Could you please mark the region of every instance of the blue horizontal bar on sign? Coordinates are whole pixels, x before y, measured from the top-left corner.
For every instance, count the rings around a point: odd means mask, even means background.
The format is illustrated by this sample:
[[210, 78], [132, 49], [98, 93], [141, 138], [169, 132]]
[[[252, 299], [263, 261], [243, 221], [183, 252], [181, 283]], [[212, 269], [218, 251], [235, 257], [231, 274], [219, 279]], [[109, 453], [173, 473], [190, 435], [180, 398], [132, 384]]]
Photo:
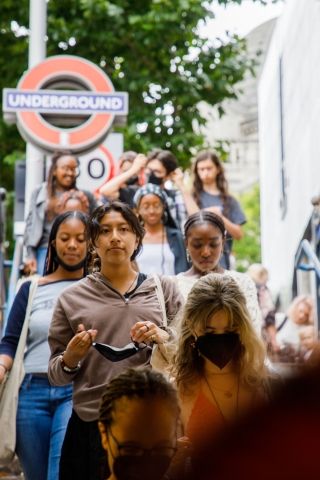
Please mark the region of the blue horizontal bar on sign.
[[72, 114], [102, 114], [125, 115], [128, 113], [128, 96], [127, 92], [110, 92], [106, 93], [100, 92], [76, 91], [58, 90], [39, 90], [35, 91], [14, 89], [3, 89], [3, 112], [33, 111], [43, 113], [51, 113]]

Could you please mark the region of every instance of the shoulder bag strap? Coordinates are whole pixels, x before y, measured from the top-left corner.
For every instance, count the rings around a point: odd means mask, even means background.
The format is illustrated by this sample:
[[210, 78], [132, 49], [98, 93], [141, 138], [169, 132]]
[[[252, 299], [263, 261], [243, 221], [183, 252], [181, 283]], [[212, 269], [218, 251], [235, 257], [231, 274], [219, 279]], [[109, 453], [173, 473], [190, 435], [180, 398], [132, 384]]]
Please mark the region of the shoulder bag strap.
[[278, 332], [283, 328], [286, 323], [288, 319], [288, 318], [286, 315], [284, 319], [282, 322], [276, 330]]
[[162, 313], [163, 319], [163, 326], [166, 327], [168, 326], [167, 315], [166, 311], [165, 302], [162, 286], [161, 281], [158, 275], [157, 274], [153, 274], [154, 282], [155, 280], [156, 287], [155, 289]]
[[38, 279], [32, 280], [29, 291], [28, 302], [24, 321], [20, 336], [19, 341], [14, 360], [18, 364], [19, 360], [23, 358], [26, 342], [29, 324], [29, 322], [33, 301], [38, 285]]

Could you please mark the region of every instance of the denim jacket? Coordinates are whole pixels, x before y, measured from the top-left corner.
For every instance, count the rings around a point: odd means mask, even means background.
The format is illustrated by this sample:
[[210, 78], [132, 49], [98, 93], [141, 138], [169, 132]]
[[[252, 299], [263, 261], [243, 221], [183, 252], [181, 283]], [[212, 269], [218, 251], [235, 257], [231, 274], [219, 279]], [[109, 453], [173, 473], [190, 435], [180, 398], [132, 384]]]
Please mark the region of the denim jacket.
[[187, 259], [186, 255], [186, 251], [182, 234], [180, 230], [175, 228], [166, 227], [166, 232], [169, 246], [174, 255], [175, 259], [174, 268], [175, 266], [175, 274], [179, 273], [184, 272], [190, 268]]

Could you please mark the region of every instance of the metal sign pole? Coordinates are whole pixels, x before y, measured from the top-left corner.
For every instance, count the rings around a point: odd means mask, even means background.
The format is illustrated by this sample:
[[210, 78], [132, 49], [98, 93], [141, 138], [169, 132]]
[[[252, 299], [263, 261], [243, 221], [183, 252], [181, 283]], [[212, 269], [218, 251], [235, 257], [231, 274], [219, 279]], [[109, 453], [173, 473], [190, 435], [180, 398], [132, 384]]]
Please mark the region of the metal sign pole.
[[[47, 4], [46, 0], [30, 0], [29, 19], [30, 36], [29, 39], [29, 51], [28, 68], [30, 69], [45, 59], [46, 55], [46, 30]], [[38, 149], [34, 147], [31, 143], [27, 143], [26, 152], [26, 175], [25, 198], [25, 215], [29, 210], [29, 202], [32, 191], [44, 180], [43, 176], [44, 168], [44, 158], [42, 152]], [[14, 232], [17, 234], [21, 234], [21, 232]]]

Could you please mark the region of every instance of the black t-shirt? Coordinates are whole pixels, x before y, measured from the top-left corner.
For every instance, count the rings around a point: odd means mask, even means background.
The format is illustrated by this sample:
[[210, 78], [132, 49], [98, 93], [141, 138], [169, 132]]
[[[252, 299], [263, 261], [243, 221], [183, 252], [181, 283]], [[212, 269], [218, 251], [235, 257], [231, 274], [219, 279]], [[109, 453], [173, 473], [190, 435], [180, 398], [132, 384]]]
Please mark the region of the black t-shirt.
[[124, 187], [119, 189], [119, 200], [122, 202], [128, 204], [132, 209], [135, 206], [133, 200], [135, 194], [139, 187], [140, 186], [133, 185], [129, 185], [131, 186]]

